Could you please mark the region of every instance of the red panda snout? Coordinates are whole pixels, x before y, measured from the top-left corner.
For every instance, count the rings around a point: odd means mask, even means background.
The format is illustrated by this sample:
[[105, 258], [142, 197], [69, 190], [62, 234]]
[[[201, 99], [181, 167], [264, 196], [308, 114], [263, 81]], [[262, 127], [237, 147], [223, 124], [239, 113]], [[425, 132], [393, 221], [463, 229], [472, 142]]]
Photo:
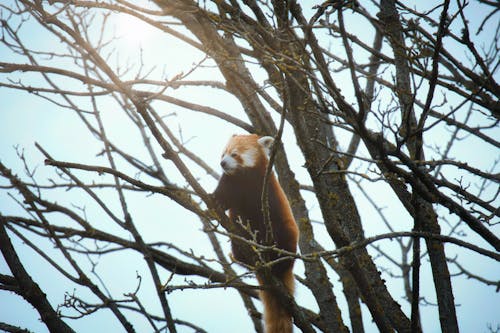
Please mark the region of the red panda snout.
[[226, 154], [225, 153], [222, 157], [220, 164], [224, 172], [225, 173], [229, 175], [234, 174], [235, 172], [238, 168], [238, 162], [236, 158], [238, 156], [233, 156]]

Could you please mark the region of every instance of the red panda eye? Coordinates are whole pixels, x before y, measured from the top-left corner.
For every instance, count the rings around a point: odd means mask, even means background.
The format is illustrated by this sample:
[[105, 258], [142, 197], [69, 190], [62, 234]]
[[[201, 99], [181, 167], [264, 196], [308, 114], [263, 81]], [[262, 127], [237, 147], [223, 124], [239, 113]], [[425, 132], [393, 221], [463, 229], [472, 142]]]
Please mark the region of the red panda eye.
[[231, 152], [231, 157], [235, 158], [239, 155], [235, 152], [233, 152], [232, 154]]

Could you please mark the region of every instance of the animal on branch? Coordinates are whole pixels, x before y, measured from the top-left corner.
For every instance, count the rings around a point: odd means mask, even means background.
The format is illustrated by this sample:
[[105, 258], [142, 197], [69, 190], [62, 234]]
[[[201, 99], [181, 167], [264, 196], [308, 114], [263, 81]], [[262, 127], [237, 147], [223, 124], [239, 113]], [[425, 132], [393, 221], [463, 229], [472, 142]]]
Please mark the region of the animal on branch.
[[[291, 333], [293, 329], [291, 314], [285, 308], [278, 292], [266, 284], [268, 274], [282, 282], [288, 292], [293, 295], [294, 287], [294, 280], [293, 271], [294, 259], [279, 252], [279, 250], [296, 253], [299, 232], [287, 198], [273, 171], [266, 176], [266, 172], [269, 162], [269, 153], [274, 141], [272, 137], [266, 136], [251, 135], [232, 135], [221, 157], [221, 165], [223, 172], [217, 187], [213, 194], [215, 199], [225, 210], [229, 210], [229, 218], [231, 223], [240, 227], [237, 235], [264, 246], [256, 247], [236, 237], [231, 240], [233, 258], [246, 265], [255, 268], [257, 279], [262, 288], [260, 296], [264, 306], [264, 318], [266, 333]], [[265, 184], [268, 196], [262, 196]], [[271, 268], [262, 269], [267, 263]]]

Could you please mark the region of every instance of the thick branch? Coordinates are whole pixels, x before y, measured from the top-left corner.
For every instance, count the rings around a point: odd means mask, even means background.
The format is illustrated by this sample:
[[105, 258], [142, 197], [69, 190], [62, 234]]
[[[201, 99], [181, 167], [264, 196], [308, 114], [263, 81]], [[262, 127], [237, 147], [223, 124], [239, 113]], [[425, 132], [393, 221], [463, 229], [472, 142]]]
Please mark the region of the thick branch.
[[19, 293], [37, 310], [41, 318], [51, 333], [74, 333], [75, 331], [64, 322], [50, 304], [47, 299], [45, 294], [25, 269], [13, 246], [9, 237], [6, 231], [3, 219], [0, 222], [0, 249], [6, 262], [14, 276], [19, 286]]

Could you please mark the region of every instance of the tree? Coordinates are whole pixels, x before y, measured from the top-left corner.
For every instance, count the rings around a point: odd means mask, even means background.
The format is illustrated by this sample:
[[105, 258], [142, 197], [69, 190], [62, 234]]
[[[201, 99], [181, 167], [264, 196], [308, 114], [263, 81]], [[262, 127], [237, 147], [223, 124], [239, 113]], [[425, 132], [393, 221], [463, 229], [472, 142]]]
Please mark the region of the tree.
[[[247, 329], [262, 332], [256, 283], [251, 279], [252, 269], [239, 266], [228, 258], [227, 240], [235, 235], [225, 215], [209, 195], [220, 173], [215, 167], [225, 139], [233, 130], [275, 136], [276, 142], [271, 158], [277, 175], [290, 200], [301, 235], [297, 257], [296, 275], [300, 296], [293, 298], [283, 292], [283, 301], [300, 332], [366, 332], [373, 323], [382, 332], [420, 332], [440, 325], [442, 332], [458, 332], [464, 316], [457, 315], [455, 280], [467, 277], [469, 289], [482, 284], [492, 293], [498, 291], [499, 212], [498, 133], [500, 87], [495, 79], [499, 64], [498, 4], [492, 1], [427, 3], [384, 0], [369, 2], [225, 1], [157, 0], [138, 4], [124, 1], [16, 1], [2, 4], [2, 93], [20, 99], [30, 93], [30, 101], [20, 109], [8, 105], [3, 113], [31, 114], [40, 98], [54, 109], [34, 117], [52, 117], [48, 126], [23, 120], [23, 128], [8, 129], [8, 122], [2, 125], [6, 132], [41, 131], [35, 151], [27, 154], [17, 146], [17, 161], [2, 158], [0, 165], [2, 200], [0, 219], [0, 245], [5, 266], [0, 276], [2, 294], [13, 293], [29, 302], [50, 332], [76, 332], [77, 322], [106, 317], [96, 325], [120, 325], [122, 331], [206, 332], [209, 325], [192, 313], [181, 311], [191, 289], [198, 298], [237, 294], [209, 315], [222, 332], [233, 314], [247, 315]], [[24, 322], [4, 322], [0, 329], [10, 332], [22, 330]], [[123, 44], [135, 28], [143, 44]], [[39, 282], [60, 279], [64, 293]], [[44, 261], [44, 270], [34, 268], [31, 260]], [[64, 117], [60, 124], [52, 115], [55, 110]], [[250, 242], [257, 252], [268, 248]], [[471, 261], [481, 262], [482, 268], [472, 266]], [[205, 309], [215, 305], [206, 300]]]

